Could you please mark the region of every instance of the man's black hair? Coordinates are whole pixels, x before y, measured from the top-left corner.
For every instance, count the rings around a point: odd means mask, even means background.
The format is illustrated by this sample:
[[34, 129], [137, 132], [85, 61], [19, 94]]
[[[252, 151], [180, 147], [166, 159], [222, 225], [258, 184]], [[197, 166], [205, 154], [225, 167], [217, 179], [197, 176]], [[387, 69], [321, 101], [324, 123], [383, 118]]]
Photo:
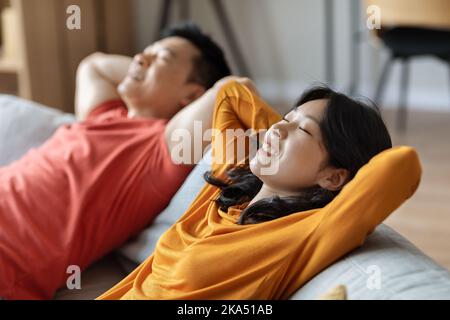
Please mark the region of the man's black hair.
[[213, 86], [220, 79], [231, 74], [231, 71], [227, 62], [223, 50], [208, 35], [204, 34], [198, 26], [191, 22], [183, 22], [172, 26], [162, 31], [160, 39], [177, 36], [177, 37], [181, 37], [191, 42], [194, 46], [200, 50], [201, 56], [193, 61], [193, 71], [189, 80], [201, 84], [207, 89]]

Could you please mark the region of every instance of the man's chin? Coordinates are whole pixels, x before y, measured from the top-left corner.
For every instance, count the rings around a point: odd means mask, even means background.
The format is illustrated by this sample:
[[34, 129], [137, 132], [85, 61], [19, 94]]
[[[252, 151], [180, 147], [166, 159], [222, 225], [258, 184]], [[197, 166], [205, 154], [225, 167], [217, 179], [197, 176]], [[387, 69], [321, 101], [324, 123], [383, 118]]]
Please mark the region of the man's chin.
[[139, 88], [138, 83], [127, 77], [126, 79], [125, 79], [118, 85], [117, 90], [119, 94], [123, 99], [127, 97], [130, 98], [137, 95]]

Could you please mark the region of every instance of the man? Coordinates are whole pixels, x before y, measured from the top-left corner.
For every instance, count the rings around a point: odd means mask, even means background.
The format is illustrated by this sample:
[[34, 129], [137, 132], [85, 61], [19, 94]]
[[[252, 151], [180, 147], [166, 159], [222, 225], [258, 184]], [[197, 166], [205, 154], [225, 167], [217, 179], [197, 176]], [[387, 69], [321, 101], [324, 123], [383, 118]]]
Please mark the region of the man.
[[0, 296], [9, 299], [49, 299], [67, 279], [67, 267], [74, 265], [84, 268], [124, 242], [143, 228], [166, 206], [191, 169], [192, 165], [176, 165], [171, 161], [169, 139], [175, 125], [168, 126], [168, 120], [179, 111], [201, 96], [220, 79], [230, 74], [223, 52], [213, 41], [191, 23], [169, 29], [162, 38], [133, 58], [95, 53], [81, 63], [77, 74], [76, 115], [80, 123], [63, 126], [42, 146], [27, 153], [23, 158], [0, 170]]

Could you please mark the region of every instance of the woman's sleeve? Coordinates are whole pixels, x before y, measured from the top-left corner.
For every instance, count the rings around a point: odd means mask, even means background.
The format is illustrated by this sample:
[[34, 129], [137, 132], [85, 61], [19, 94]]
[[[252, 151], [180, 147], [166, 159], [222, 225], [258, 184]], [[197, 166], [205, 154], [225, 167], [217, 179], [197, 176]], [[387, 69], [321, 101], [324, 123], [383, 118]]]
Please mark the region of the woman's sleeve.
[[405, 201], [412, 196], [418, 187], [421, 177], [421, 166], [417, 152], [412, 147], [401, 146], [385, 150], [371, 159], [343, 189], [337, 197], [328, 205], [324, 209], [321, 228], [328, 229], [342, 228], [342, 230], [353, 230], [353, 227], [357, 226], [365, 230], [361, 233], [370, 233], [391, 213], [395, 210]]
[[[244, 158], [248, 156], [248, 148], [245, 149], [245, 153], [243, 157], [236, 149], [239, 145], [237, 141], [245, 136], [248, 138], [250, 131], [247, 129], [252, 129], [256, 131], [263, 129], [267, 129], [273, 124], [280, 120], [281, 116], [276, 112], [264, 101], [245, 86], [235, 81], [230, 81], [221, 88], [217, 96], [215, 106], [213, 118], [213, 134], [212, 138], [213, 160], [213, 171], [227, 167], [227, 164], [237, 164], [242, 162]], [[237, 152], [227, 152], [233, 150]]]
[[413, 148], [402, 146], [386, 150], [372, 158], [342, 190], [334, 200], [316, 214], [321, 214], [321, 220], [309, 239], [308, 244], [303, 253], [307, 255], [306, 264], [300, 267], [300, 278], [295, 279], [303, 283], [345, 254], [363, 244], [367, 235], [373, 232], [376, 227], [405, 201], [412, 196], [418, 187], [421, 177], [421, 166], [417, 152]]

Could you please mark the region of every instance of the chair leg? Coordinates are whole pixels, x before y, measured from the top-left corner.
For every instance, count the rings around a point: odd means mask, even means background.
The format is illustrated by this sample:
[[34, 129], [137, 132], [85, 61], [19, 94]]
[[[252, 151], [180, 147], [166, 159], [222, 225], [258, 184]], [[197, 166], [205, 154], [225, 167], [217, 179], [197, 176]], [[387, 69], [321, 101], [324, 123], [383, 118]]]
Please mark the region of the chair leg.
[[379, 109], [381, 109], [381, 99], [384, 92], [385, 87], [390, 70], [392, 66], [392, 64], [395, 59], [392, 55], [386, 62], [384, 66], [381, 74], [377, 84], [374, 100]]
[[180, 8], [179, 17], [181, 21], [186, 21], [190, 19], [190, 8], [189, 3], [190, 5], [190, 1], [182, 0], [180, 1], [179, 2]]
[[[449, 86], [450, 84], [450, 57], [448, 61], [449, 71]], [[450, 85], [449, 88], [450, 90]], [[450, 106], [450, 101], [449, 104]], [[450, 94], [450, 91], [449, 92]]]
[[242, 76], [252, 77], [246, 64], [242, 53], [239, 48], [240, 48], [238, 44], [237, 40], [232, 30], [231, 24], [229, 20], [224, 6], [222, 0], [213, 0], [211, 2], [221, 25], [226, 38], [230, 46], [230, 50], [231, 50], [236, 60], [236, 63], [239, 69]]
[[407, 92], [409, 81], [410, 64], [408, 58], [402, 58], [402, 62], [401, 85], [400, 100], [398, 112], [397, 117], [397, 130], [400, 132], [404, 132], [406, 128], [407, 118]]
[[172, 5], [172, 0], [163, 0], [162, 2], [162, 6], [160, 16], [159, 24], [154, 37], [155, 41], [160, 38], [160, 34], [162, 30], [163, 30], [168, 26], [170, 9], [171, 9]]
[[351, 96], [355, 95], [358, 90], [358, 85], [360, 82], [360, 76], [361, 56], [360, 51], [361, 33], [359, 29], [360, 23], [360, 19], [361, 7], [360, 0], [352, 0], [351, 5], [351, 17], [350, 21], [351, 33], [351, 49], [349, 57], [350, 58], [351, 74], [351, 79], [349, 89], [349, 93]]
[[351, 71], [351, 78], [350, 82], [349, 91], [350, 96], [351, 96], [355, 95], [358, 90], [358, 85], [360, 81], [360, 64], [359, 41], [359, 35], [354, 31], [351, 47], [350, 64], [351, 68], [350, 73]]

